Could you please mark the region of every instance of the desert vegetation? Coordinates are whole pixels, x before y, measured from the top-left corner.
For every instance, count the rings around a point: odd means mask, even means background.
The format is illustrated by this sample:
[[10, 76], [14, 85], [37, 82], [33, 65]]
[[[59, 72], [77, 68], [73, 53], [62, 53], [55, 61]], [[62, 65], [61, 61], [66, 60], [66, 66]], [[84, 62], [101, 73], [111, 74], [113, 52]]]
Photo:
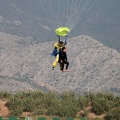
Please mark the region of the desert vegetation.
[[7, 101], [6, 105], [9, 109], [10, 111], [10, 115], [15, 116], [21, 116], [23, 112], [30, 112], [31, 114], [31, 116], [38, 116], [42, 115], [49, 116], [66, 117], [70, 117], [74, 118], [83, 116], [87, 118], [90, 112], [94, 113], [96, 115], [100, 115], [104, 114], [104, 119], [109, 120], [119, 120], [120, 118], [120, 97], [116, 95], [109, 93], [87, 93], [83, 95], [77, 95], [73, 92], [63, 92], [62, 94], [52, 93], [53, 92], [48, 93], [44, 93], [39, 91], [33, 92], [29, 92], [31, 91], [27, 92], [20, 92], [13, 94], [11, 94], [7, 92], [1, 92], [0, 95], [0, 99], [5, 100]]

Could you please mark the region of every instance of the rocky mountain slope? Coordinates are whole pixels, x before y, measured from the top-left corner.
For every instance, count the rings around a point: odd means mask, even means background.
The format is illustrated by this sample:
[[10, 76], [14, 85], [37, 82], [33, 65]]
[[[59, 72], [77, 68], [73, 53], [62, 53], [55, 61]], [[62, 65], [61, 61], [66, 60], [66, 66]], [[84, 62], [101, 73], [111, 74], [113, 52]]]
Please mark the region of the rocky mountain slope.
[[70, 63], [69, 72], [62, 73], [59, 69], [59, 64], [54, 71], [51, 70], [52, 66], [52, 62], [54, 61], [54, 57], [50, 56], [51, 52], [52, 52], [53, 48], [54, 41], [50, 42], [41, 43], [33, 41], [31, 38], [24, 38], [3, 33], [0, 33], [0, 90], [3, 91], [7, 90], [11, 91], [26, 90], [38, 90], [49, 91], [49, 90], [61, 92], [67, 90], [72, 90], [78, 93], [89, 91], [107, 91], [111, 92], [120, 93], [120, 53], [113, 49], [107, 47], [88, 36], [79, 36], [68, 40], [67, 49], [68, 58]]

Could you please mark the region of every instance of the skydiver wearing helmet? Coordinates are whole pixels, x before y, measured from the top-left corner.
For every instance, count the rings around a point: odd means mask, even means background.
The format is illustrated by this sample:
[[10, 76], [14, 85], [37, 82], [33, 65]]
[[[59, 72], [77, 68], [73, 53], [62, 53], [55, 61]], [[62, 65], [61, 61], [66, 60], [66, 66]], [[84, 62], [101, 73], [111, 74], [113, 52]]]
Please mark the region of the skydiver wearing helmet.
[[[52, 69], [53, 71], [56, 66], [59, 60], [59, 52], [61, 48], [62, 50], [63, 46], [64, 48], [67, 43], [67, 39], [68, 37], [67, 32], [70, 32], [69, 28], [65, 27], [61, 27], [57, 29], [55, 30], [57, 31], [55, 31], [57, 35], [58, 39], [58, 42], [54, 44], [54, 49], [51, 55], [55, 56], [55, 60], [52, 65]], [[64, 42], [60, 40], [60, 36], [66, 37], [65, 38]], [[61, 66], [62, 66], [60, 63], [60, 68], [61, 70]]]
[[65, 46], [65, 43], [62, 41], [60, 41], [54, 44], [54, 49], [51, 55], [54, 56], [55, 56], [55, 60], [52, 65], [52, 69], [53, 71], [56, 66], [59, 60], [59, 50]]

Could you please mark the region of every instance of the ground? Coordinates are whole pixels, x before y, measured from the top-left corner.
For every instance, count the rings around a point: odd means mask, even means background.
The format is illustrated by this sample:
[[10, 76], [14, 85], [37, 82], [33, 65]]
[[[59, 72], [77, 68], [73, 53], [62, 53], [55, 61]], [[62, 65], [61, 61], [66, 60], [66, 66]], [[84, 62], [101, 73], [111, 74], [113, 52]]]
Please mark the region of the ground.
[[0, 116], [9, 116], [9, 111], [7, 107], [6, 108], [6, 104], [7, 102], [3, 100], [0, 100]]
[[[0, 100], [0, 116], [6, 117], [9, 116], [10, 112], [8, 108], [7, 106], [6, 108], [6, 103], [8, 102], [4, 100]], [[90, 112], [92, 108], [92, 106], [91, 108], [90, 106], [86, 108], [86, 111], [90, 111], [88, 113], [88, 117], [89, 119], [93, 119], [100, 118], [102, 120], [104, 119], [105, 115], [104, 114], [99, 116], [91, 112]], [[31, 113], [29, 112], [26, 112], [22, 113], [22, 116], [27, 117], [27, 116], [31, 116]], [[83, 110], [79, 112], [77, 116], [79, 117], [81, 113], [85, 112]], [[48, 120], [49, 116], [48, 116], [41, 116], [47, 118]]]

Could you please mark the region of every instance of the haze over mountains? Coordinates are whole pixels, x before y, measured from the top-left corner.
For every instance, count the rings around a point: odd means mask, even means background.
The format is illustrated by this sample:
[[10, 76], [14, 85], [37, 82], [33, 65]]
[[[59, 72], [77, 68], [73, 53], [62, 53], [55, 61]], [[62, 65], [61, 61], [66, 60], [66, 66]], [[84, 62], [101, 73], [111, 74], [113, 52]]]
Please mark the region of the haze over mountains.
[[[49, 23], [44, 22], [45, 16], [41, 10], [40, 4], [40, 0], [0, 0], [0, 32], [3, 32], [23, 37], [31, 37], [35, 40], [39, 41], [40, 42], [53, 40], [57, 39], [54, 33], [55, 32], [50, 30], [48, 24], [48, 28], [46, 25]], [[82, 20], [73, 30], [70, 35], [70, 38], [84, 34], [88, 35], [103, 43], [108, 46], [109, 46], [118, 50], [120, 50], [120, 6], [120, 0], [111, 0], [107, 1], [103, 0], [97, 0], [96, 4], [91, 9]]]
[[61, 92], [67, 90], [72, 90], [78, 93], [82, 93], [88, 91], [107, 91], [111, 92], [120, 93], [120, 53], [113, 49], [107, 47], [95, 40], [90, 37], [86, 36], [80, 36], [73, 38], [68, 41], [67, 48], [68, 57], [70, 64], [70, 72], [62, 73], [59, 69], [58, 65], [54, 71], [51, 70], [52, 62], [54, 61], [54, 57], [50, 56], [53, 49], [54, 40], [53, 42], [47, 42], [41, 43], [34, 40], [30, 38], [26, 38], [10, 35], [11, 34], [0, 33], [0, 90], [14, 91], [23, 90], [38, 90], [49, 91], [49, 90]]

